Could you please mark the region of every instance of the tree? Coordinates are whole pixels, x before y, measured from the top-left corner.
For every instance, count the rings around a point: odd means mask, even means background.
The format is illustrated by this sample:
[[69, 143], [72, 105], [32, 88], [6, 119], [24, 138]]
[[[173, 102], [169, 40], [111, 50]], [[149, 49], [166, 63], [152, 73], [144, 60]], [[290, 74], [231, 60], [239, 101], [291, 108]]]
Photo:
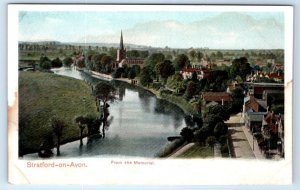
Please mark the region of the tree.
[[237, 88], [233, 90], [231, 95], [233, 100], [232, 107], [232, 109], [231, 107], [232, 112], [240, 112], [242, 109], [244, 101], [244, 92], [242, 88]]
[[223, 122], [218, 122], [215, 127], [214, 130], [215, 137], [219, 138], [221, 135], [225, 135], [227, 133], [228, 129], [227, 125]]
[[190, 127], [185, 127], [181, 130], [180, 134], [184, 140], [188, 141], [186, 142], [190, 142], [192, 141], [194, 137], [192, 129], [188, 128]]
[[75, 118], [75, 122], [77, 123], [79, 128], [80, 128], [80, 146], [84, 145], [83, 144], [83, 140], [82, 142], [83, 137], [83, 133], [84, 129], [86, 126], [87, 122], [86, 118], [82, 116], [79, 116]]
[[188, 66], [188, 65], [190, 62], [188, 58], [185, 54], [181, 54], [176, 56], [174, 64], [176, 72], [177, 71], [179, 71], [185, 67]]
[[214, 145], [216, 142], [216, 138], [213, 136], [209, 136], [206, 140], [207, 144], [210, 146], [212, 151], [213, 151], [214, 147]]
[[58, 58], [53, 59], [51, 62], [52, 67], [56, 68], [61, 67], [63, 66], [61, 65], [63, 65], [61, 60], [57, 57]]
[[141, 67], [138, 65], [134, 65], [130, 68], [133, 69], [137, 77], [139, 75], [141, 71]]
[[112, 77], [115, 78], [120, 78], [122, 74], [123, 72], [124, 74], [124, 68], [120, 67], [118, 68], [113, 72]]
[[48, 70], [51, 69], [51, 60], [46, 56], [42, 55], [40, 58], [40, 65], [39, 63], [40, 68]]
[[237, 74], [238, 75], [245, 81], [246, 80], [246, 76], [251, 73], [252, 68], [251, 68], [249, 63], [248, 62], [247, 58], [243, 57], [239, 58], [234, 59], [230, 68], [230, 74], [231, 78], [236, 78]]
[[[111, 85], [107, 83], [103, 82], [99, 82], [95, 87], [93, 92], [95, 97], [96, 97], [97, 101], [101, 101], [103, 102], [102, 109], [102, 114], [101, 118], [100, 118], [103, 123], [102, 133], [103, 135], [103, 139], [105, 136], [105, 129], [107, 121], [108, 115], [109, 115], [108, 108], [109, 107], [108, 103], [109, 101], [112, 102], [116, 100], [117, 99], [116, 94], [116, 89]], [[100, 106], [100, 103], [99, 104]]]
[[53, 130], [53, 131], [57, 138], [57, 144], [56, 142], [57, 148], [57, 156], [60, 156], [60, 146], [61, 140], [63, 129], [67, 126], [65, 122], [63, 120], [56, 117], [53, 117], [50, 124]]
[[202, 52], [198, 51], [196, 54], [196, 57], [199, 63], [202, 59], [203, 57], [204, 56]]
[[151, 77], [151, 71], [149, 67], [144, 67], [141, 72], [140, 77], [140, 82], [143, 86], [147, 86], [153, 81]]
[[223, 121], [228, 120], [230, 118], [230, 114], [227, 108], [228, 107], [226, 107], [222, 105], [218, 104], [217, 105], [211, 106], [209, 107], [208, 114], [213, 115], [215, 115], [221, 117]]
[[197, 86], [195, 82], [191, 81], [189, 81], [185, 92], [185, 97], [188, 99], [192, 98], [196, 93], [196, 90]]
[[111, 67], [112, 57], [107, 55], [103, 55], [101, 59], [101, 71], [106, 73], [110, 73], [111, 71]]
[[63, 65], [66, 67], [70, 67], [71, 65], [72, 63], [73, 65], [73, 59], [70, 57], [65, 57], [67, 58], [63, 59]]
[[153, 71], [156, 65], [157, 64], [164, 61], [165, 57], [164, 54], [160, 53], [154, 53], [152, 54], [147, 58], [145, 62], [146, 62], [146, 66], [149, 66]]
[[106, 103], [110, 101], [111, 102], [115, 101], [117, 99], [116, 96], [116, 89], [111, 85], [107, 83], [103, 82], [99, 82], [95, 87], [93, 93], [97, 100], [102, 101], [104, 106], [106, 106]]
[[201, 144], [204, 144], [207, 138], [209, 133], [207, 128], [202, 128], [200, 129], [195, 131], [194, 136], [194, 137], [196, 141], [197, 142]]
[[166, 81], [167, 78], [175, 73], [175, 69], [174, 68], [171, 61], [167, 60], [164, 60], [164, 61], [157, 64], [156, 67], [156, 73], [158, 73], [161, 77], [163, 79]]
[[195, 58], [197, 53], [196, 52], [193, 48], [190, 52], [189, 50], [189, 55], [192, 61], [194, 61]]
[[198, 82], [198, 77], [196, 72], [194, 71], [192, 74], [191, 80], [194, 82]]
[[129, 70], [128, 77], [130, 79], [134, 79], [136, 76], [135, 70], [132, 68]]

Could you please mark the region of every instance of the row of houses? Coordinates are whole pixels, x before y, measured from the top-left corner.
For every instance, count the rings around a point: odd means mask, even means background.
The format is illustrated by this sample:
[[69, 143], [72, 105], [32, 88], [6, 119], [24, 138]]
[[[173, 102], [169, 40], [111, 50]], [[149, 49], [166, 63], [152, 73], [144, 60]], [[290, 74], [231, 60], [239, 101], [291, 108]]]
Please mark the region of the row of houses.
[[[244, 120], [246, 126], [251, 132], [253, 136], [258, 142], [259, 146], [266, 156], [270, 156], [273, 154], [277, 154], [284, 158], [284, 117], [283, 113], [275, 113], [272, 107], [274, 107], [274, 101], [276, 105], [280, 104], [284, 105], [284, 89], [283, 84], [274, 84], [270, 83], [264, 84], [258, 83], [253, 85], [248, 92], [247, 95], [244, 99], [243, 111], [242, 116]], [[276, 98], [279, 100], [274, 100]]]

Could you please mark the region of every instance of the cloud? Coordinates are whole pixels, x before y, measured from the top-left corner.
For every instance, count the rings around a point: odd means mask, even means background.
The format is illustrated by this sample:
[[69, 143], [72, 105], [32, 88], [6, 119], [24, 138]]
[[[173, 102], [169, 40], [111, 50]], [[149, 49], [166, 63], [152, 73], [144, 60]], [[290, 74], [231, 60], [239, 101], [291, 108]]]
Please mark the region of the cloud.
[[[124, 40], [125, 43], [137, 44], [158, 47], [163, 47], [167, 46], [176, 48], [181, 47], [202, 47], [235, 49], [248, 48], [284, 48], [284, 28], [282, 24], [273, 19], [255, 19], [248, 15], [240, 13], [225, 13], [217, 16], [205, 19], [200, 21], [189, 23], [181, 23], [175, 20], [155, 21], [151, 21], [137, 24], [131, 28], [123, 30]], [[84, 38], [87, 42], [106, 43], [118, 43], [120, 33], [117, 31], [111, 34], [95, 35], [89, 35]]]

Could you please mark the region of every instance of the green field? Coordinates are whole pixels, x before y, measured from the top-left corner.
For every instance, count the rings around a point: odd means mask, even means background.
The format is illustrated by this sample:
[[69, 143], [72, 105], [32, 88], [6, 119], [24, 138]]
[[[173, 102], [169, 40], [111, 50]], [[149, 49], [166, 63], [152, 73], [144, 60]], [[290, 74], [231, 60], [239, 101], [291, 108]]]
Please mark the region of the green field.
[[213, 157], [213, 153], [212, 149], [208, 146], [201, 146], [196, 144], [189, 149], [179, 156], [177, 157], [180, 158], [206, 158]]
[[91, 95], [91, 90], [87, 84], [80, 80], [61, 76], [50, 73], [38, 72], [28, 72], [20, 71], [19, 74], [19, 150], [20, 155], [37, 151], [40, 145], [47, 136], [51, 135], [52, 129], [49, 125], [50, 119], [54, 116], [63, 119], [68, 126], [63, 129], [62, 141], [65, 142], [71, 141], [79, 138], [79, 129], [77, 125], [74, 121], [74, 118], [79, 115], [83, 115], [89, 113], [96, 114], [97, 108], [94, 99]]

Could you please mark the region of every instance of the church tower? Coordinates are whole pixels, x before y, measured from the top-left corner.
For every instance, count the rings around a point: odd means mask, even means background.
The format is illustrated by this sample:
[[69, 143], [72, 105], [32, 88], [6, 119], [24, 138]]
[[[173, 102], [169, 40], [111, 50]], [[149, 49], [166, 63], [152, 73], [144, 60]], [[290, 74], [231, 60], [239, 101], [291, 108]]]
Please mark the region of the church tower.
[[117, 51], [117, 60], [115, 61], [119, 62], [123, 61], [122, 60], [126, 58], [126, 50], [124, 48], [123, 39], [122, 32], [121, 30], [120, 44], [119, 49]]

